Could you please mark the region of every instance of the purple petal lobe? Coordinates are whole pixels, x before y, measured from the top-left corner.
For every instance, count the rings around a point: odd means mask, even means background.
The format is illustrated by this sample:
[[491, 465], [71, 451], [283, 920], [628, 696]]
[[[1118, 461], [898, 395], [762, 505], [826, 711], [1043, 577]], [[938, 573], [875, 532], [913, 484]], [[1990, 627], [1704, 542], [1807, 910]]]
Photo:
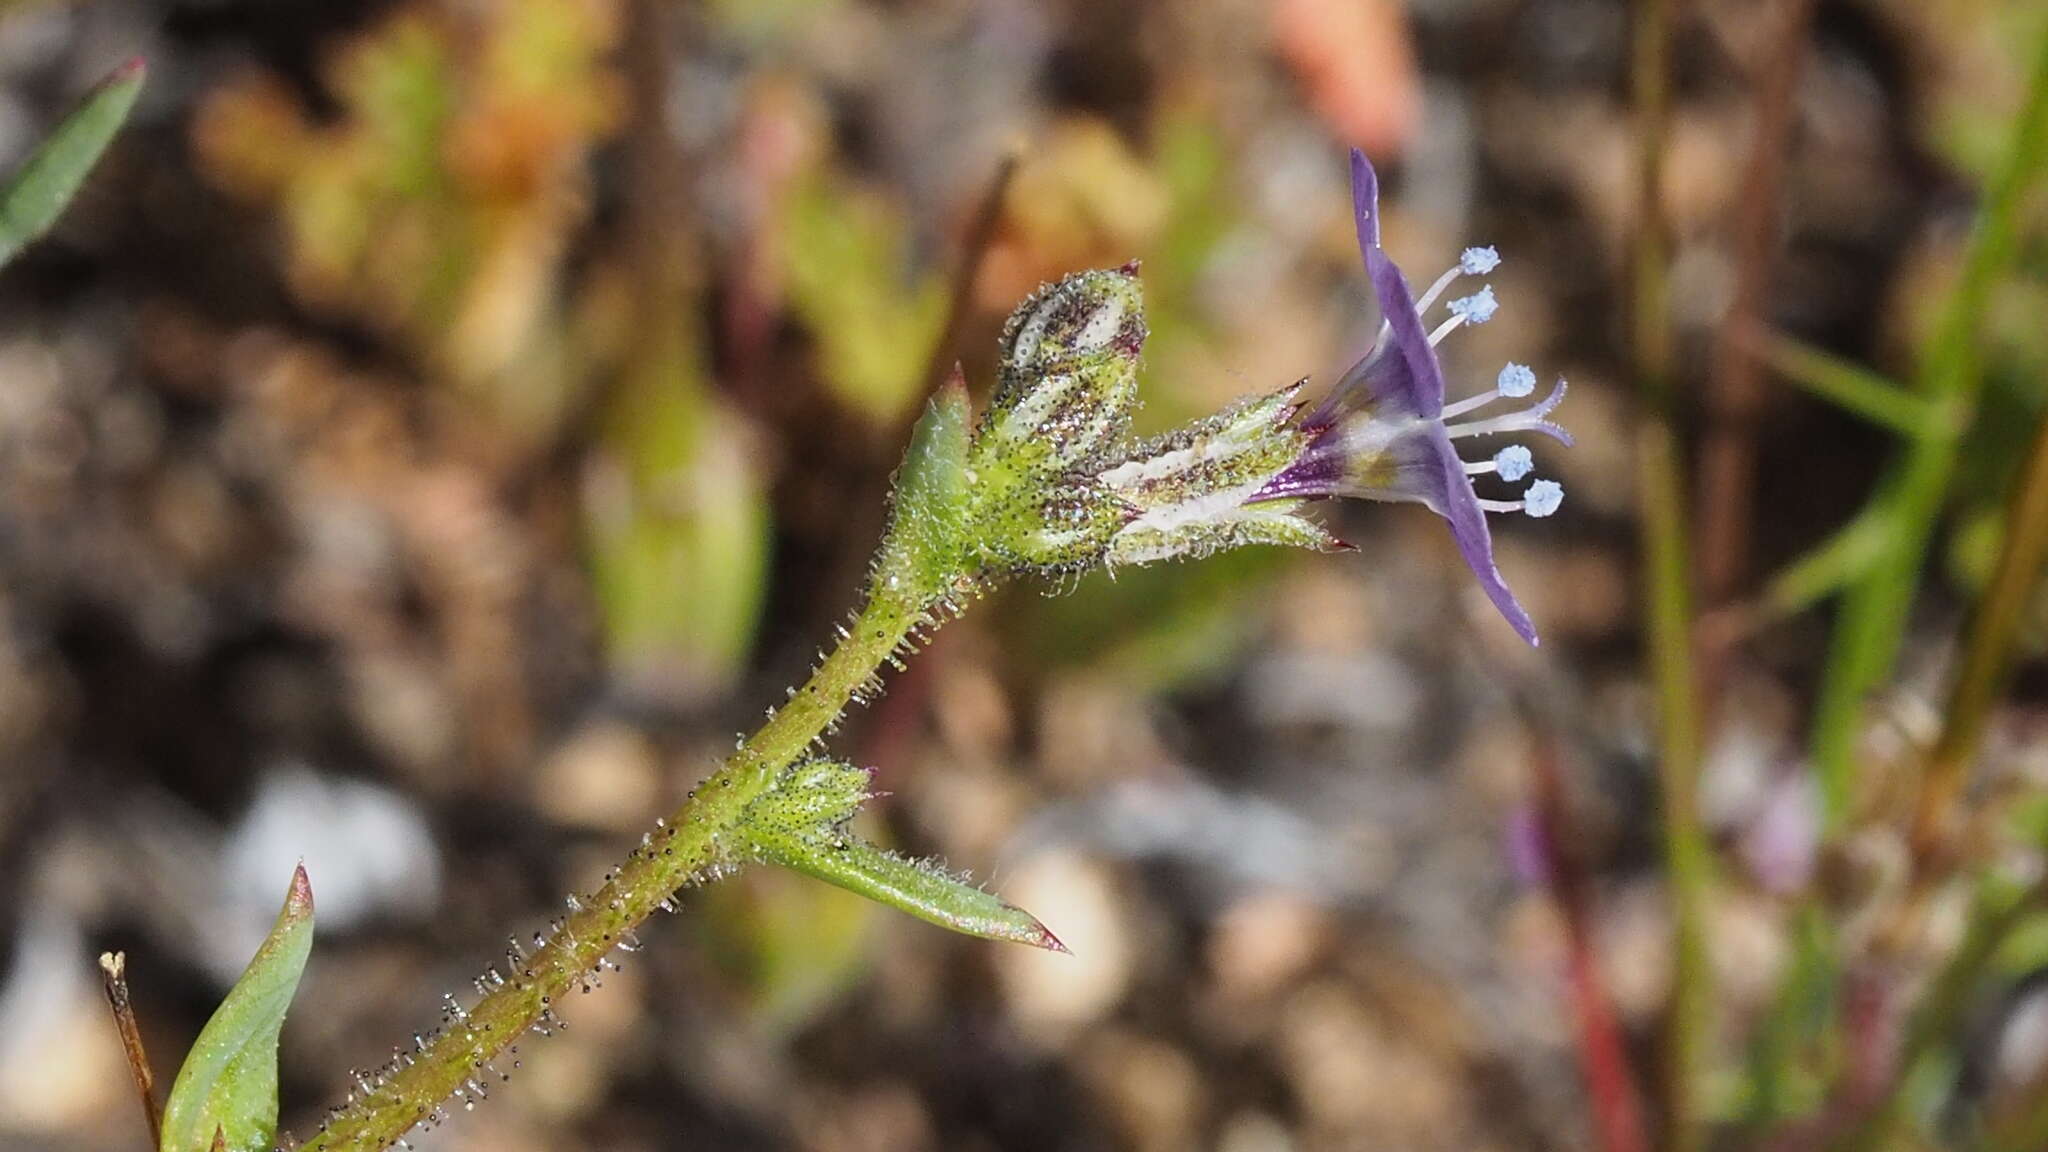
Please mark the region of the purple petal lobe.
[[1376, 173], [1361, 150], [1353, 148], [1350, 154], [1352, 187], [1357, 238], [1362, 255], [1380, 246], [1380, 233], [1377, 209], [1377, 184]]
[[1393, 341], [1381, 359], [1392, 362], [1379, 372], [1380, 381], [1368, 380], [1374, 399], [1428, 420], [1441, 418], [1446, 390], [1442, 371], [1404, 276], [1382, 250], [1375, 248], [1367, 252], [1367, 268]]
[[1340, 440], [1326, 435], [1320, 439], [1296, 461], [1283, 469], [1245, 502], [1250, 503], [1285, 498], [1315, 498], [1335, 495], [1343, 491], [1348, 469]]
[[1399, 447], [1404, 458], [1398, 466], [1402, 489], [1447, 518], [1455, 541], [1465, 561], [1492, 602], [1518, 634], [1534, 647], [1540, 642], [1533, 622], [1507, 586], [1495, 563], [1485, 510], [1481, 507], [1452, 444], [1439, 425], [1425, 429]]

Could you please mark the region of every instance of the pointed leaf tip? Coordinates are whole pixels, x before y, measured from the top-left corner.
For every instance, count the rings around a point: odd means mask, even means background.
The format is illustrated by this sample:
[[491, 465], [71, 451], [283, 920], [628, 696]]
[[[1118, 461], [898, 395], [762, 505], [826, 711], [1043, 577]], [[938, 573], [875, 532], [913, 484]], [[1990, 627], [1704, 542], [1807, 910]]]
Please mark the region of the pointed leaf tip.
[[0, 263], [4, 263], [45, 233], [58, 219], [131, 112], [147, 70], [139, 55], [113, 71], [42, 141], [0, 190]]
[[963, 393], [966, 389], [966, 382], [963, 365], [959, 361], [955, 361], [941, 383], [940, 391], [949, 393], [956, 389]]
[[282, 915], [295, 919], [313, 916], [314, 910], [313, 896], [308, 875], [302, 861], [296, 867], [289, 889]]
[[1037, 938], [1021, 941], [1054, 953], [1072, 955], [1072, 950], [1066, 945], [1040, 921], [1031, 916], [1031, 918], [1037, 929]]
[[259, 1152], [271, 1148], [277, 1125], [277, 1051], [281, 1028], [310, 952], [314, 925], [312, 891], [303, 865], [296, 868], [276, 922], [246, 969], [201, 1032], [178, 1075], [163, 1115], [161, 1152]]
[[751, 829], [756, 850], [768, 860], [854, 892], [934, 924], [967, 935], [1022, 944], [1055, 952], [1070, 951], [1038, 918], [988, 892], [954, 876], [936, 862], [907, 859], [847, 834], [826, 840], [815, 836], [776, 835], [764, 829]]

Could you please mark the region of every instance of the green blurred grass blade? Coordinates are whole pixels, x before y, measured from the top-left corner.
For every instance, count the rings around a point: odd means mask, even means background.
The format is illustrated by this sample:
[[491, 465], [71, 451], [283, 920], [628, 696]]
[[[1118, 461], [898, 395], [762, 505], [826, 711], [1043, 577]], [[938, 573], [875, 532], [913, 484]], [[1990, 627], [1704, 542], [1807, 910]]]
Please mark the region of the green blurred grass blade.
[[272, 1147], [278, 1112], [277, 1048], [282, 1024], [310, 952], [314, 923], [313, 899], [304, 866], [296, 869], [282, 910], [271, 933], [201, 1033], [179, 1073], [165, 1109], [161, 1152], [210, 1152], [217, 1132], [224, 1133], [228, 1152], [264, 1152]]
[[1790, 383], [1854, 415], [1913, 439], [1950, 429], [1950, 424], [1939, 419], [1942, 409], [1884, 377], [1857, 364], [1787, 336], [1779, 335], [1771, 337], [1762, 349], [1764, 361]]
[[1661, 1147], [1670, 1152], [1696, 1152], [1704, 1145], [1701, 1100], [1714, 1013], [1713, 977], [1706, 948], [1705, 912], [1713, 882], [1713, 860], [1699, 814], [1700, 724], [1686, 500], [1678, 469], [1681, 454], [1672, 421], [1675, 344], [1671, 313], [1669, 221], [1663, 215], [1667, 144], [1671, 118], [1671, 54], [1676, 6], [1669, 0], [1647, 0], [1632, 12], [1631, 85], [1636, 123], [1635, 193], [1638, 212], [1631, 273], [1632, 361], [1643, 403], [1636, 437], [1640, 557], [1643, 565], [1646, 654], [1657, 706], [1657, 767], [1664, 869], [1670, 898], [1672, 975], [1663, 1040], [1660, 1092], [1663, 1115]]
[[[1915, 1073], [1963, 1031], [1974, 999], [1993, 967], [2003, 945], [2041, 908], [2048, 889], [2038, 882], [2018, 891], [1995, 872], [1978, 878], [1963, 938], [1914, 1006], [1897, 1058], [1893, 1082], [1862, 1123], [1835, 1144], [1843, 1152], [1867, 1152], [1893, 1146], [1906, 1106], [1905, 1093]], [[2037, 1142], [2026, 1146], [2037, 1149], [2043, 1146]]]
[[2048, 557], [2048, 417], [2038, 423], [2033, 444], [2009, 496], [1999, 557], [1992, 579], [1975, 606], [1939, 736], [1923, 764], [1912, 839], [1916, 859], [1942, 859], [1961, 821], [1954, 810], [1996, 705], [2006, 688], [2014, 651]]
[[[1823, 799], [1824, 827], [1831, 838], [1842, 830], [1851, 799], [1854, 748], [1867, 695], [1890, 674], [1898, 653], [1928, 544], [1947, 492], [1957, 452], [1956, 420], [1942, 431], [1914, 439], [1872, 503], [1888, 508], [1893, 534], [1869, 574], [1850, 588], [1837, 624], [1814, 724], [1813, 758]], [[2016, 231], [2020, 206], [2048, 160], [2048, 34], [2037, 46], [2025, 97], [2014, 121], [2009, 143], [1972, 236], [1957, 285], [1945, 305], [1919, 374], [1917, 391], [1923, 403], [1960, 414], [1973, 410], [1981, 378], [1980, 329], [1989, 292], [2017, 257]]]
[[[1853, 800], [1855, 751], [1868, 695], [1890, 675], [1897, 659], [1928, 544], [1946, 496], [1956, 460], [1959, 432], [1974, 408], [1981, 377], [1979, 331], [1990, 290], [2015, 262], [2018, 213], [2048, 154], [2048, 32], [2035, 46], [2026, 92], [1970, 240], [1957, 284], [1943, 307], [1936, 331], [1916, 376], [1916, 396], [1933, 411], [1957, 414], [1907, 442], [1903, 454], [1859, 517], [1888, 528], [1867, 571], [1849, 585], [1836, 623], [1812, 726], [1812, 760], [1822, 800], [1822, 833], [1831, 842], [1844, 833]], [[1809, 1066], [1813, 1042], [1828, 1033], [1830, 1019], [1800, 1019], [1797, 996], [1780, 996], [1778, 1009], [1760, 1028], [1775, 1039], [1753, 1070], [1761, 1094], [1774, 1101], [1783, 1095], [1777, 1088], [1800, 1079]], [[1798, 936], [1791, 980], [1838, 965], [1834, 934], [1811, 902], [1800, 915], [1813, 929]], [[1769, 1120], [1774, 1114], [1765, 1107], [1758, 1119]]]
[[131, 111], [146, 75], [146, 63], [139, 57], [128, 61], [100, 83], [78, 108], [41, 143], [0, 193], [0, 266], [10, 261], [26, 246], [43, 235], [61, 215]]
[[1796, 909], [1789, 928], [1793, 944], [1788, 966], [1778, 985], [1773, 1003], [1752, 1034], [1747, 1061], [1747, 1100], [1742, 1112], [1742, 1127], [1749, 1139], [1735, 1143], [1738, 1148], [1760, 1145], [1785, 1117], [1808, 1114], [1819, 1105], [1825, 1089], [1825, 1063], [1815, 1059], [1808, 1039], [1823, 1030], [1839, 993], [1839, 976], [1831, 959], [1831, 933], [1821, 908], [1812, 904]]
[[1784, 567], [1767, 584], [1761, 601], [1769, 618], [1784, 619], [1804, 611], [1857, 580], [1870, 571], [1884, 551], [1891, 529], [1883, 507], [1868, 507], [1830, 537]]

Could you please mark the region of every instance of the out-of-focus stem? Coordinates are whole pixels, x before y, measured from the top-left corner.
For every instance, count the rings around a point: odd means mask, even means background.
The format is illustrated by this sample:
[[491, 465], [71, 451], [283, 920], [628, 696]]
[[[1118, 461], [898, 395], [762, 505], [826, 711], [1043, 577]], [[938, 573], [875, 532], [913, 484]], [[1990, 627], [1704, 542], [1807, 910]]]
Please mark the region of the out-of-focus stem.
[[972, 306], [974, 287], [1002, 216], [1009, 188], [1022, 156], [1022, 145], [1012, 144], [1000, 156], [976, 207], [964, 237], [950, 287], [948, 308], [941, 332], [932, 349], [925, 372], [922, 395], [930, 396], [942, 384], [954, 363], [961, 335]]
[[1977, 753], [1994, 703], [2003, 691], [2023, 613], [2030, 602], [2048, 556], [2048, 417], [2044, 417], [2009, 499], [2002, 549], [1992, 580], [1977, 605], [1939, 735], [1924, 768], [1916, 805], [1913, 841], [1916, 870], [1940, 869], [1955, 831], [1954, 806], [1968, 768]]
[[1710, 861], [1697, 813], [1698, 720], [1693, 661], [1686, 519], [1669, 404], [1674, 342], [1669, 320], [1669, 255], [1663, 216], [1664, 146], [1670, 117], [1669, 50], [1673, 17], [1673, 0], [1644, 0], [1636, 8], [1632, 61], [1637, 137], [1637, 211], [1632, 273], [1632, 345], [1643, 408], [1637, 450], [1648, 653], [1658, 709], [1662, 836], [1673, 923], [1673, 987], [1667, 1022], [1663, 1099], [1667, 1130], [1660, 1146], [1675, 1152], [1692, 1152], [1699, 1147], [1700, 1129], [1695, 1100], [1709, 1024], [1710, 988], [1701, 921]]
[[[1835, 1152], [1869, 1152], [1891, 1146], [1891, 1139], [1904, 1114], [1903, 1087], [1912, 1079], [1915, 1069], [1956, 1032], [1972, 1002], [1972, 998], [2007, 940], [2048, 904], [2048, 884], [2037, 882], [2018, 894], [1997, 892], [1995, 878], [1981, 879], [1965, 922], [1968, 926], [1964, 938], [1923, 993], [1907, 1025], [1888, 1081], [1873, 1097], [1872, 1107], [1830, 1148]], [[2037, 1149], [2043, 1145], [2038, 1140], [2023, 1147]]]
[[153, 1074], [132, 1005], [125, 973], [125, 952], [102, 953], [99, 959], [104, 991], [118, 1031], [150, 1135], [150, 1147], [155, 1148], [161, 1144], [162, 1113], [156, 1099]]
[[1593, 886], [1584, 860], [1576, 850], [1556, 736], [1546, 727], [1539, 727], [1532, 764], [1541, 848], [1549, 885], [1565, 924], [1573, 1005], [1578, 1019], [1582, 1070], [1587, 1085], [1598, 1148], [1605, 1152], [1645, 1152], [1647, 1145], [1640, 1105], [1640, 1094], [1607, 988], [1601, 974], [1595, 938], [1596, 913]]
[[373, 1091], [359, 1093], [302, 1146], [302, 1152], [368, 1152], [390, 1146], [531, 1029], [640, 924], [694, 880], [735, 858], [734, 834], [749, 803], [761, 795], [781, 771], [812, 747], [926, 614], [933, 592], [878, 582], [867, 603], [848, 626], [843, 641], [819, 665], [805, 685], [672, 815], [653, 830], [596, 892], [578, 902], [578, 909], [502, 984], [447, 1025]]
[[2026, 93], [2013, 122], [2013, 132], [1970, 241], [1957, 284], [1945, 304], [1917, 381], [1922, 398], [1948, 416], [1946, 430], [1914, 440], [1876, 499], [1891, 506], [1891, 538], [1869, 573], [1850, 588], [1836, 626], [1826, 676], [1815, 714], [1813, 756], [1821, 788], [1826, 830], [1831, 836], [1841, 831], [1851, 800], [1854, 747], [1867, 695], [1888, 675], [1898, 653], [1927, 546], [1952, 474], [1960, 432], [1976, 400], [1981, 374], [1978, 336], [1992, 286], [2014, 258], [2018, 212], [2026, 191], [2048, 161], [2048, 34], [2044, 34], [2032, 62]]
[[[1700, 454], [1698, 536], [1702, 601], [1708, 613], [1725, 609], [1742, 593], [1749, 566], [1750, 522], [1756, 461], [1755, 429], [1763, 399], [1763, 375], [1750, 335], [1764, 309], [1779, 241], [1779, 192], [1796, 90], [1806, 55], [1813, 0], [1782, 0], [1754, 100], [1750, 155], [1739, 197], [1736, 223], [1736, 275], [1732, 300], [1717, 337], [1713, 387], [1706, 393], [1709, 418]], [[1733, 632], [1700, 636], [1699, 675], [1704, 714], [1712, 716], [1721, 693]]]

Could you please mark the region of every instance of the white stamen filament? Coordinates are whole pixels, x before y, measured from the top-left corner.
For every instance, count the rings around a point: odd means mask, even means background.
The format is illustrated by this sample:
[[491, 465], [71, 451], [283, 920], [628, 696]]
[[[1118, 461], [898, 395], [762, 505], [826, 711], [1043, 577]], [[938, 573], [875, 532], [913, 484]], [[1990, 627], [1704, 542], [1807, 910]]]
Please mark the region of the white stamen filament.
[[1448, 421], [1481, 407], [1500, 397], [1499, 391], [1495, 389], [1468, 398], [1446, 406], [1442, 411], [1441, 418]]
[[1439, 277], [1415, 303], [1417, 313], [1426, 313], [1448, 288], [1452, 284], [1467, 274], [1462, 266], [1454, 265]]
[[1542, 422], [1539, 416], [1534, 415], [1531, 409], [1485, 420], [1475, 421], [1447, 427], [1447, 435], [1454, 440], [1483, 435], [1532, 429]]
[[[1425, 314], [1447, 289], [1464, 276], [1477, 273], [1465, 267], [1465, 263], [1462, 259], [1460, 264], [1454, 265], [1443, 273], [1415, 302], [1415, 309], [1418, 314]], [[1384, 318], [1375, 339], [1375, 349], [1390, 333], [1390, 323]], [[1446, 331], [1431, 338], [1432, 347]], [[1486, 264], [1484, 270], [1489, 270], [1497, 264], [1497, 259], [1492, 263]]]
[[1480, 507], [1488, 512], [1501, 513], [1507, 513], [1523, 511], [1526, 503], [1522, 500], [1514, 500], [1510, 501], [1487, 499], [1482, 498], [1477, 501]]
[[[1565, 384], [1561, 379], [1548, 396], [1528, 408], [1487, 419], [1446, 426], [1447, 435], [1453, 440], [1482, 435], [1527, 430], [1539, 430], [1569, 443], [1568, 437], [1544, 418], [1560, 404], [1565, 394]], [[1445, 414], [1447, 419], [1452, 413], [1448, 407]]]
[[1457, 312], [1452, 315], [1429, 334], [1428, 341], [1429, 345], [1434, 348], [1453, 331], [1467, 322], [1467, 312]]

